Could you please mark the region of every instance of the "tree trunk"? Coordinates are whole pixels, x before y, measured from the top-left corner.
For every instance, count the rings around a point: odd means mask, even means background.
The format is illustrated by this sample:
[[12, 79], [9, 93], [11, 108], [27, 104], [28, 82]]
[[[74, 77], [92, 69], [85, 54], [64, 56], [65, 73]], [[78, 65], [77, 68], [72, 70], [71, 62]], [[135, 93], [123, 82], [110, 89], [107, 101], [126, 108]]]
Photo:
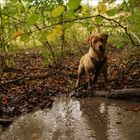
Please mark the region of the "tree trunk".
[[73, 97], [92, 97], [90, 96], [101, 97], [109, 98], [120, 99], [129, 99], [127, 100], [131, 99], [132, 101], [132, 99], [140, 101], [140, 88], [135, 88], [137, 89], [125, 89], [113, 90], [113, 89], [109, 91], [105, 90], [97, 91], [93, 91], [93, 89], [91, 90], [86, 90], [85, 92], [81, 92], [77, 91], [76, 90], [71, 92], [69, 96], [71, 97], [75, 96]]

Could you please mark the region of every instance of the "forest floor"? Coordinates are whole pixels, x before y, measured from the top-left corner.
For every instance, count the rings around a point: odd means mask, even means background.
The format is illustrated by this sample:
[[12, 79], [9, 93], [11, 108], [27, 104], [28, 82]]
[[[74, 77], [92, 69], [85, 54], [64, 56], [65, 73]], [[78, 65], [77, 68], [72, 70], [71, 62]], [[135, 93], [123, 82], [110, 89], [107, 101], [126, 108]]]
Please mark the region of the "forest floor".
[[[26, 50], [24, 51], [20, 51], [14, 54], [14, 58], [12, 55], [12, 59], [14, 60], [14, 68], [10, 69], [1, 70], [0, 73], [0, 118], [6, 119], [13, 118], [22, 114], [25, 114], [32, 111], [42, 108], [51, 106], [53, 101], [55, 100], [56, 95], [65, 94], [69, 94], [72, 90], [74, 88], [77, 77], [77, 70], [79, 62], [81, 55], [68, 54], [65, 58], [63, 64], [59, 70], [56, 70], [50, 66], [49, 67], [43, 64], [43, 62], [45, 59], [42, 54], [42, 53], [37, 50]], [[114, 50], [110, 50], [108, 54], [109, 63], [108, 68], [108, 80], [107, 87], [112, 89], [135, 88], [140, 88], [140, 58], [139, 51], [134, 50], [116, 49]], [[100, 78], [94, 87], [95, 90], [100, 90], [104, 88]], [[133, 54], [129, 55], [131, 54], [127, 52], [131, 52]]]

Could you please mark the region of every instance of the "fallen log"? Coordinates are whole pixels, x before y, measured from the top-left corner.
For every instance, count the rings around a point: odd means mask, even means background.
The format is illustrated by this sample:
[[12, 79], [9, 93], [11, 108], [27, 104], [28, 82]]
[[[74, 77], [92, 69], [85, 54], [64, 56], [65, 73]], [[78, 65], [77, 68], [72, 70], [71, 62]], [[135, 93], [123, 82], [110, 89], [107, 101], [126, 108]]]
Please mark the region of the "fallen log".
[[117, 90], [103, 91], [95, 91], [94, 94], [96, 96], [102, 97], [115, 98], [135, 98], [139, 97], [140, 99], [140, 88], [135, 88], [137, 89], [121, 89]]
[[113, 89], [109, 91], [105, 90], [98, 91], [92, 90], [94, 89], [87, 90], [84, 92], [76, 91], [76, 90], [71, 92], [69, 96], [72, 97], [92, 97], [90, 96], [101, 97], [111, 98], [118, 99], [134, 99], [140, 101], [140, 88], [135, 88], [137, 89], [133, 88], [135, 89], [125, 89], [113, 90]]

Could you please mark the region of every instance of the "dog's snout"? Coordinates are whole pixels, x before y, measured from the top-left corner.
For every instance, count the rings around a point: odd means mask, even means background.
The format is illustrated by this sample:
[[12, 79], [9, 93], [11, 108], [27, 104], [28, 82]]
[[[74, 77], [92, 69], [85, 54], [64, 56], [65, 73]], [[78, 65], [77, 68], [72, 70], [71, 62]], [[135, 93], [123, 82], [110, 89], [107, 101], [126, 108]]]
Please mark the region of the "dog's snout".
[[102, 53], [104, 50], [104, 46], [102, 45], [100, 45], [99, 48]]
[[99, 48], [102, 49], [103, 47], [103, 45], [100, 45]]

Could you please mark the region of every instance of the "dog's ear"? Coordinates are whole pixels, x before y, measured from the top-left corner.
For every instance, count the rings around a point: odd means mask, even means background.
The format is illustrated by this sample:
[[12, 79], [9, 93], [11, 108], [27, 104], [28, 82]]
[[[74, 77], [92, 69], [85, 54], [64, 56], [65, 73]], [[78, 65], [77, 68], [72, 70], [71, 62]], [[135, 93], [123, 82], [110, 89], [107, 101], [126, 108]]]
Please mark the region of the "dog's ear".
[[89, 38], [88, 36], [87, 42], [90, 43], [91, 43], [91, 40], [92, 36], [90, 36]]
[[106, 45], [107, 42], [108, 36], [108, 35], [109, 34], [101, 34], [102, 37]]
[[94, 35], [90, 36], [88, 39], [88, 43], [91, 45], [89, 46], [93, 46], [93, 43]]

